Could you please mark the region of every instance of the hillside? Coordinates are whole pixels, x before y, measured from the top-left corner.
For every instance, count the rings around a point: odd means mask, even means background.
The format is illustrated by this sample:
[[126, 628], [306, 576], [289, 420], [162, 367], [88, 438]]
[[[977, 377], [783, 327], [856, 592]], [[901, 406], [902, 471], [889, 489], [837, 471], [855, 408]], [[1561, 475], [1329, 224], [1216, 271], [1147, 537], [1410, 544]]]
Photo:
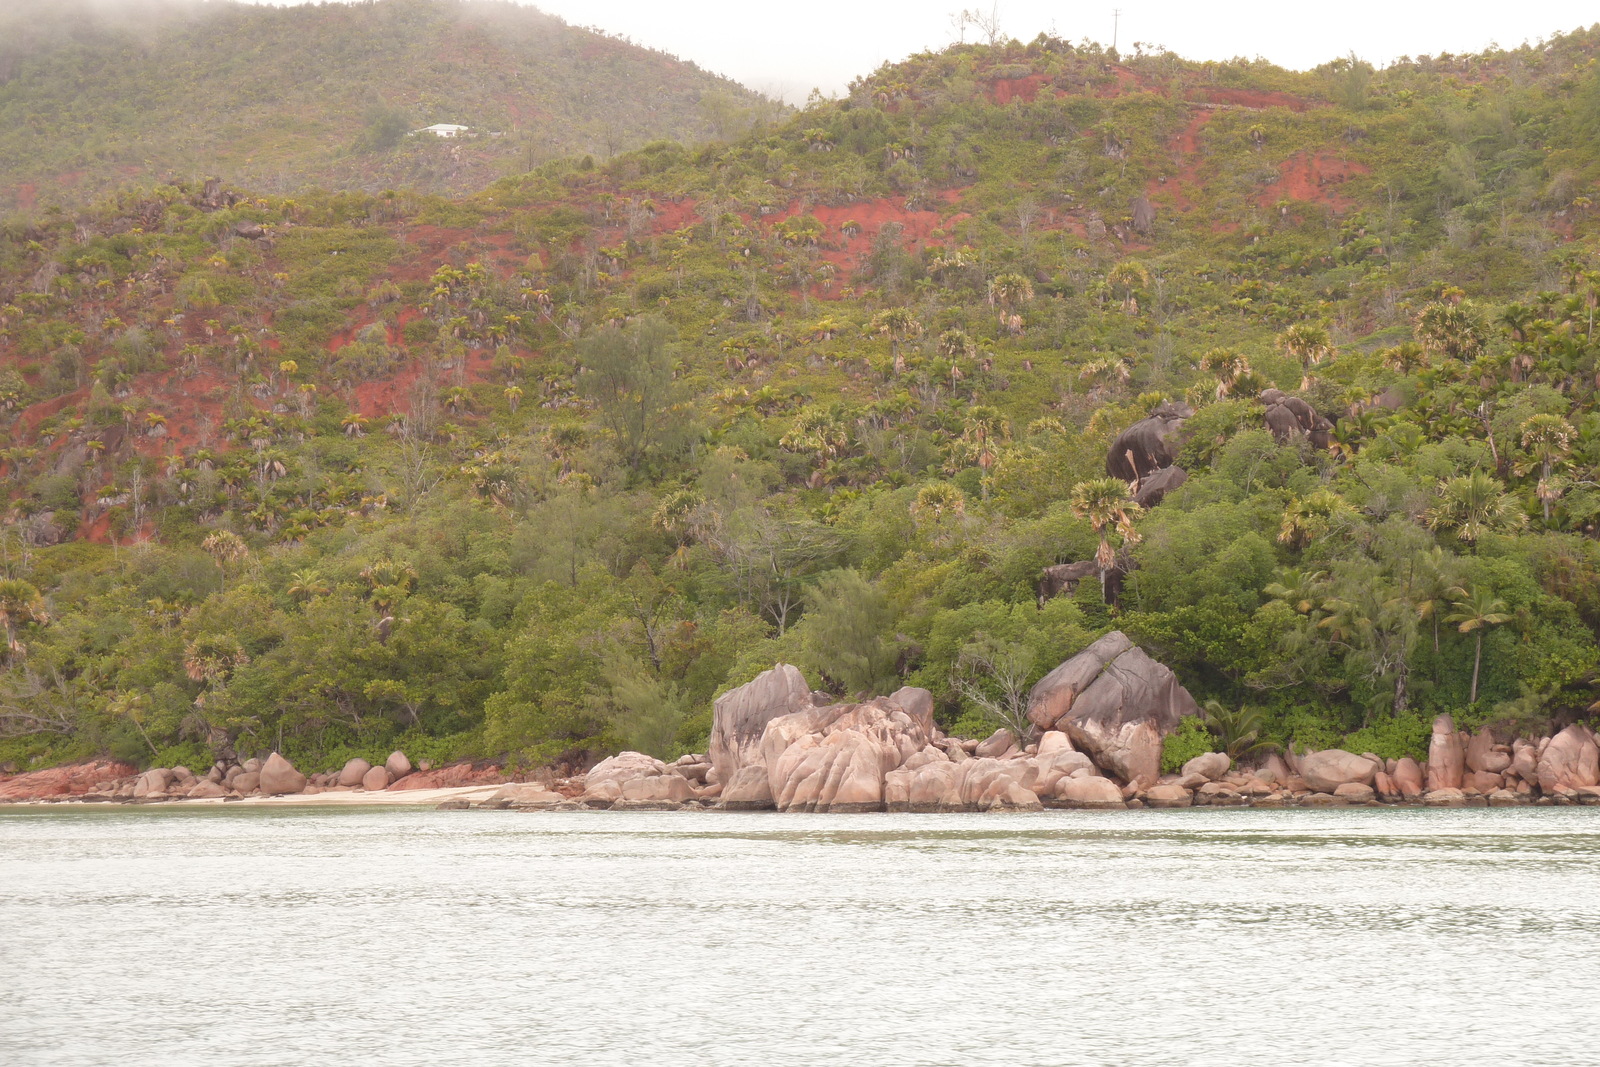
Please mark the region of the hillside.
[[[289, 195], [305, 185], [372, 191], [398, 187], [445, 194], [476, 191], [498, 176], [560, 156], [591, 153], [601, 157], [660, 138], [692, 141], [732, 131], [769, 104], [740, 86], [673, 57], [564, 23], [533, 8], [489, 0], [384, 0], [378, 3], [280, 6], [157, 0], [108, 5], [94, 0], [20, 0], [0, 12], [0, 197], [0, 212], [71, 202], [131, 181], [147, 184], [219, 176], [266, 193]], [[436, 122], [469, 126], [475, 135], [451, 140], [406, 135]]]
[[[1121, 57], [1051, 39], [914, 56], [775, 126], [695, 150], [660, 142], [607, 161], [557, 159], [460, 199], [405, 193], [294, 196], [182, 183], [10, 223], [0, 244], [0, 343], [9, 497], [0, 598], [13, 637], [0, 755], [38, 761], [91, 752], [197, 766], [220, 737], [325, 762], [403, 745], [413, 757], [507, 756], [531, 763], [631, 746], [664, 755], [703, 750], [712, 696], [782, 659], [835, 693], [927, 686], [947, 729], [986, 732], [1041, 673], [1115, 626], [1173, 667], [1199, 699], [1218, 701], [1215, 739], [1194, 722], [1171, 753], [1244, 738], [1415, 756], [1435, 711], [1529, 730], [1591, 714], [1600, 623], [1600, 352], [1595, 343], [1600, 34], [1587, 30], [1535, 48], [1292, 73], [1255, 62], [1193, 64], [1168, 54]], [[1188, 477], [1155, 503], [1148, 480], [1106, 477], [1115, 435], [1157, 411], [1175, 420], [1168, 456]], [[1069, 594], [1038, 601], [1043, 567], [1086, 566]]]

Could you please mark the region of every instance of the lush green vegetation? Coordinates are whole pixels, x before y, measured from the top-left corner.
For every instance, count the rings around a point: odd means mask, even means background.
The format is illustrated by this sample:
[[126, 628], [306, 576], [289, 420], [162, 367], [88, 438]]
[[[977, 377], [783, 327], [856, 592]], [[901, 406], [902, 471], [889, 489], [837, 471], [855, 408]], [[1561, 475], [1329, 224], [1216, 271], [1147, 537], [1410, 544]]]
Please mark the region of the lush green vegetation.
[[[170, 764], [224, 735], [332, 764], [352, 748], [544, 760], [627, 745], [668, 755], [704, 744], [713, 696], [782, 658], [838, 694], [926, 685], [952, 730], [989, 730], [1038, 676], [1112, 626], [1126, 630], [1215, 707], [1169, 751], [1287, 742], [1415, 753], [1436, 710], [1529, 726], [1588, 713], [1600, 623], [1600, 350], [1594, 338], [1599, 37], [1581, 32], [1539, 48], [1408, 61], [1381, 72], [1344, 60], [1301, 75], [1254, 62], [1193, 65], [1168, 54], [1122, 58], [1048, 39], [916, 56], [769, 128], [694, 150], [663, 140], [608, 161], [556, 160], [458, 201], [411, 194], [258, 195], [209, 211], [192, 184], [130, 190], [85, 210], [11, 219], [0, 246], [9, 515], [0, 540], [0, 606], [12, 644], [0, 707], [11, 757], [58, 759], [99, 749]], [[1180, 453], [1189, 483], [1143, 513], [1103, 479], [1111, 437], [1168, 398], [1195, 406]], [[1269, 385], [1300, 393], [1335, 424], [1331, 450], [1273, 440], [1254, 395]], [[1040, 607], [1034, 586], [1043, 565], [1096, 558], [1133, 563], [1114, 606], [1093, 580]]]
[[[745, 127], [774, 106], [741, 87], [670, 56], [567, 24], [530, 7], [492, 0], [385, 0], [379, 3], [278, 6], [190, 0], [12, 0], [0, 14], [0, 210], [78, 202], [134, 179], [165, 181], [219, 176], [258, 190], [287, 195], [304, 186], [468, 193], [507, 173], [573, 153], [605, 157], [664, 136], [691, 141]], [[437, 122], [470, 126], [474, 134], [450, 140], [408, 134]]]

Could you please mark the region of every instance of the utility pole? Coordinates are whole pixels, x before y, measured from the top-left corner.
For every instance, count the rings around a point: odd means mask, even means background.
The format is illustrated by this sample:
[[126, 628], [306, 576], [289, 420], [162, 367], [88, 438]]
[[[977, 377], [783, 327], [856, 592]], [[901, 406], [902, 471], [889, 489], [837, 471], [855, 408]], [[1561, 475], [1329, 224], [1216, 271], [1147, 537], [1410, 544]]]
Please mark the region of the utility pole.
[[1113, 34], [1112, 51], [1116, 52], [1120, 15], [1120, 9], [1113, 9], [1113, 19], [1114, 25]]

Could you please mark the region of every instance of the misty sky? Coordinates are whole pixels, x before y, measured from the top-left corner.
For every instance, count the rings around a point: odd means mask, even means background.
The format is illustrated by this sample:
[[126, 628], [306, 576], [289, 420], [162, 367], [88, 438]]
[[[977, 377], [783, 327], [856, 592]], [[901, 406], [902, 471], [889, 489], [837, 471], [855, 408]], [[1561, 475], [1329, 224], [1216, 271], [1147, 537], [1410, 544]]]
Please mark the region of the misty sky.
[[[1074, 41], [1086, 36], [1110, 44], [1113, 7], [1121, 6], [1119, 42], [1125, 51], [1134, 41], [1153, 42], [1194, 60], [1261, 56], [1287, 67], [1304, 69], [1351, 52], [1380, 66], [1401, 55], [1480, 50], [1491, 43], [1513, 46], [1600, 21], [1600, 9], [1590, 0], [1522, 0], [1518, 3], [1469, 1], [1454, 4], [1359, 0], [1306, 4], [1283, 0], [1202, 4], [1187, 0], [1132, 0], [1126, 3], [1049, 3], [1042, 0], [1001, 0], [997, 19], [1007, 35], [1026, 40], [1045, 30]], [[575, 25], [593, 26], [672, 53], [798, 105], [813, 87], [838, 94], [852, 78], [921, 50], [941, 48], [956, 39], [951, 16], [962, 8], [992, 4], [993, 0], [796, 0], [784, 3], [743, 0], [540, 0], [534, 5]]]

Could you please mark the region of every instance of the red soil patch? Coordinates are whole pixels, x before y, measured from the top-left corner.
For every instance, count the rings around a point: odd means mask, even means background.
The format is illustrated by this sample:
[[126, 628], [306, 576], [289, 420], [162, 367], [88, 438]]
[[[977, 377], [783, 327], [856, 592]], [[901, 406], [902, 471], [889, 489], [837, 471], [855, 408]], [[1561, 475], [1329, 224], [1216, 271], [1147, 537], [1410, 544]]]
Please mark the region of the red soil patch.
[[1099, 97], [1106, 98], [1118, 96], [1124, 93], [1138, 90], [1144, 87], [1142, 81], [1135, 72], [1125, 67], [1115, 66], [1109, 69], [1115, 80], [1098, 88], [1095, 95]]
[[1188, 95], [1189, 99], [1217, 104], [1256, 109], [1283, 107], [1296, 112], [1305, 112], [1311, 104], [1306, 99], [1286, 93], [1238, 89], [1214, 88], [1207, 87], [1193, 90]]
[[1269, 208], [1278, 201], [1286, 199], [1325, 204], [1338, 213], [1353, 207], [1354, 201], [1338, 192], [1339, 186], [1352, 177], [1369, 173], [1369, 169], [1361, 164], [1346, 160], [1326, 152], [1314, 154], [1301, 152], [1295, 154], [1279, 165], [1280, 180], [1260, 193], [1258, 203]]
[[[842, 205], [813, 205], [808, 213], [816, 217], [825, 227], [823, 259], [844, 271], [853, 271], [870, 251], [874, 239], [886, 224], [896, 223], [903, 227], [902, 243], [908, 250], [918, 251], [936, 231], [960, 221], [964, 215], [946, 216], [933, 209], [911, 210], [894, 197]], [[766, 219], [768, 223], [774, 225], [799, 213], [799, 204], [797, 200]], [[943, 204], [951, 204], [960, 199], [960, 190], [947, 190], [938, 195]], [[841, 227], [852, 220], [860, 226], [854, 236], [847, 235]]]
[[1185, 211], [1192, 209], [1193, 204], [1188, 195], [1188, 190], [1199, 186], [1203, 180], [1200, 174], [1201, 157], [1200, 132], [1215, 116], [1215, 111], [1195, 110], [1184, 128], [1172, 138], [1168, 145], [1178, 172], [1167, 180], [1155, 179], [1146, 184], [1145, 195], [1156, 202], [1165, 201], [1176, 210]]
[[19, 183], [14, 192], [14, 196], [18, 210], [22, 212], [33, 212], [37, 202], [37, 184], [32, 182]]
[[414, 363], [403, 368], [390, 378], [379, 381], [366, 382], [356, 386], [351, 402], [352, 410], [367, 418], [383, 417], [409, 410], [409, 399], [412, 388], [421, 375], [421, 367]]
[[993, 82], [989, 92], [990, 101], [998, 105], [1006, 105], [1015, 100], [1026, 102], [1034, 101], [1040, 88], [1049, 80], [1049, 76], [1042, 74], [1035, 74], [1017, 78], [999, 79]]
[[686, 198], [680, 201], [657, 201], [653, 228], [656, 233], [669, 232], [695, 225], [703, 221], [698, 212], [698, 203], [691, 199]]

